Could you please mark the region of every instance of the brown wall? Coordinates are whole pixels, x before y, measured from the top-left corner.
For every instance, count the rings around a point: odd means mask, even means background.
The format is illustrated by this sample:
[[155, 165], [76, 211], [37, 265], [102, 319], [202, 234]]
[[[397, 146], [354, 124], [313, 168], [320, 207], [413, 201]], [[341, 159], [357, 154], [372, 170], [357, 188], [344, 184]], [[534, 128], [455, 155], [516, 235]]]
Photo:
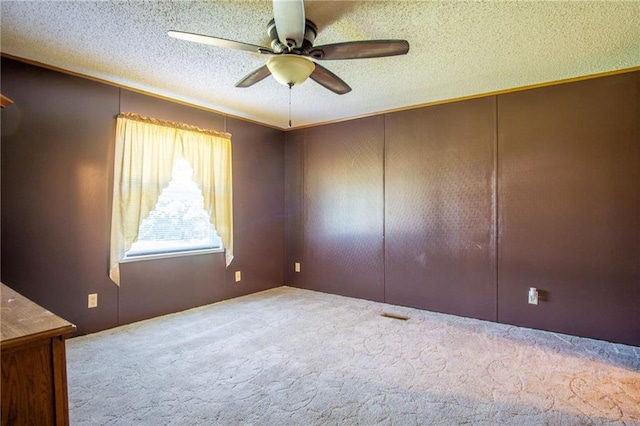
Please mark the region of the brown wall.
[[[640, 187], [639, 72], [424, 108], [287, 133], [285, 153], [287, 230], [286, 284], [449, 313], [625, 343], [640, 345]], [[537, 306], [527, 304], [528, 287], [540, 288], [542, 299]], [[303, 259], [302, 273], [293, 273], [293, 262]], [[363, 222], [368, 228], [367, 239], [361, 236]]]
[[[16, 103], [2, 112], [2, 281], [75, 324], [84, 333], [285, 284], [316, 290], [625, 343], [640, 344], [640, 72], [632, 73], [413, 110], [283, 133], [269, 128], [2, 58], [2, 91]], [[115, 115], [129, 111], [233, 133], [235, 261], [226, 271], [221, 254], [214, 254], [124, 264], [120, 289], [107, 278], [108, 245]], [[527, 288], [541, 288], [543, 299], [537, 307], [526, 303]], [[87, 293], [99, 293], [99, 308], [86, 309]], [[241, 284], [232, 280], [235, 269], [244, 272]], [[294, 262], [301, 262], [301, 273], [294, 272]]]
[[[114, 117], [118, 111], [119, 89], [1, 58], [2, 91], [15, 102], [2, 112], [2, 281], [27, 297], [77, 325], [80, 332], [93, 331], [118, 325], [118, 289], [107, 277], [109, 210], [110, 171], [113, 161]], [[87, 310], [87, 294], [99, 293], [99, 306], [93, 310]]]
[[455, 103], [387, 115], [385, 122], [386, 153], [385, 162], [385, 204], [386, 302], [491, 320], [496, 320], [495, 224], [494, 169], [496, 110], [494, 96], [461, 103]]
[[[2, 281], [31, 299], [77, 325], [79, 333], [91, 332], [248, 293], [282, 285], [284, 281], [284, 132], [216, 114], [2, 58], [2, 92], [15, 103], [2, 111]], [[107, 278], [115, 119], [118, 112], [132, 112], [233, 133], [235, 260], [225, 271], [223, 254], [213, 254], [123, 264], [121, 288]], [[98, 308], [87, 309], [87, 294], [96, 292], [99, 296]], [[242, 281], [236, 284], [232, 278], [235, 270], [242, 270]]]
[[[368, 118], [288, 133], [286, 162], [287, 166], [287, 283], [309, 289], [379, 301], [384, 301], [384, 289], [383, 216], [384, 212], [383, 171], [384, 145], [384, 122], [382, 116]], [[301, 273], [294, 273], [294, 262], [301, 262]]]
[[[503, 322], [640, 345], [640, 151], [639, 126], [640, 72], [499, 96], [498, 105], [499, 135], [499, 252], [499, 320]], [[536, 287], [545, 292], [546, 300], [535, 306], [527, 304], [525, 295], [529, 287]]]

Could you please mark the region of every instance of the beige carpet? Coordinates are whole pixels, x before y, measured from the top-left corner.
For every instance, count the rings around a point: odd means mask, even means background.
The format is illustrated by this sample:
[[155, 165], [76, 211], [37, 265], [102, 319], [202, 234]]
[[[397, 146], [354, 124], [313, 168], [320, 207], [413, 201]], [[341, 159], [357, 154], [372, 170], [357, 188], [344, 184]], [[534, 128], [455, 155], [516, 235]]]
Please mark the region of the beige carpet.
[[[70, 416], [72, 425], [365, 425], [494, 424], [537, 425], [640, 424], [640, 348], [341, 297], [286, 287], [280, 288], [70, 340], [67, 346]], [[384, 312], [409, 316], [406, 321], [380, 316]]]

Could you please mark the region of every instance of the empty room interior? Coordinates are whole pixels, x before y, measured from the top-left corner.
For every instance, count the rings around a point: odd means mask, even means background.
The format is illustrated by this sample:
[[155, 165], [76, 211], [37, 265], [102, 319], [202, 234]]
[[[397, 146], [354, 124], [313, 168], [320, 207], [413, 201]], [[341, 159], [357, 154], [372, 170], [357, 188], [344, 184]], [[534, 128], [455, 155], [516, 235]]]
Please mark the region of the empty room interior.
[[[25, 408], [24, 386], [10, 392], [4, 381], [13, 368], [19, 376], [38, 368], [15, 360], [21, 351], [6, 339], [13, 292], [76, 327], [62, 338], [62, 374], [45, 367], [57, 388], [40, 399], [53, 408], [46, 424], [640, 424], [640, 24], [640, 2], [557, 2], [257, 1], [86, 2], [1, 2], [1, 280], [3, 284], [2, 424], [23, 424], [13, 404]], [[205, 224], [207, 244], [199, 248], [144, 251], [144, 228], [178, 180], [178, 160], [189, 163], [187, 176]], [[227, 147], [205, 155], [183, 136], [170, 140], [182, 153], [153, 157], [164, 171], [152, 193], [129, 172], [142, 149], [126, 151], [142, 125], [210, 137]]]

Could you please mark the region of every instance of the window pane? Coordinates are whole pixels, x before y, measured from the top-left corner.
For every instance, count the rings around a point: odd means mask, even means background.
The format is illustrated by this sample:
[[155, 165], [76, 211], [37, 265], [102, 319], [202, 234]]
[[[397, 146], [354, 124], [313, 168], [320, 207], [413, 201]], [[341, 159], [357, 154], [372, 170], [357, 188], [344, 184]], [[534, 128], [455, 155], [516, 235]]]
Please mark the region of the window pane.
[[204, 201], [201, 189], [193, 180], [193, 170], [185, 159], [177, 159], [173, 167], [172, 178], [167, 187], [163, 189], [154, 208], [140, 225], [138, 239], [126, 253], [126, 257], [153, 254], [222, 247], [221, 241], [209, 219], [209, 215], [204, 208]]

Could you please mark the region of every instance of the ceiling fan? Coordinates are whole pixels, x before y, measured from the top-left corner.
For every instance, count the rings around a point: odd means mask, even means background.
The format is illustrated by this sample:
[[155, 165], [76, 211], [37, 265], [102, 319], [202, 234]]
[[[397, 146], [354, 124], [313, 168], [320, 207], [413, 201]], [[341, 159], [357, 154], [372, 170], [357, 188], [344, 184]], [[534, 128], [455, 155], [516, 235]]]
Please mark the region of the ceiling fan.
[[260, 46], [216, 37], [172, 30], [168, 31], [169, 37], [221, 47], [263, 54], [271, 56], [266, 64], [250, 73], [237, 82], [235, 86], [241, 88], [249, 87], [271, 75], [279, 82], [290, 87], [301, 83], [310, 78], [335, 93], [341, 95], [351, 91], [351, 87], [336, 75], [315, 61], [322, 60], [338, 60], [387, 57], [408, 54], [410, 44], [405, 40], [381, 40], [353, 41], [317, 46], [313, 45], [318, 32], [316, 25], [305, 17], [304, 0], [273, 0], [273, 8], [274, 18], [268, 23], [267, 33], [271, 41], [271, 47]]

